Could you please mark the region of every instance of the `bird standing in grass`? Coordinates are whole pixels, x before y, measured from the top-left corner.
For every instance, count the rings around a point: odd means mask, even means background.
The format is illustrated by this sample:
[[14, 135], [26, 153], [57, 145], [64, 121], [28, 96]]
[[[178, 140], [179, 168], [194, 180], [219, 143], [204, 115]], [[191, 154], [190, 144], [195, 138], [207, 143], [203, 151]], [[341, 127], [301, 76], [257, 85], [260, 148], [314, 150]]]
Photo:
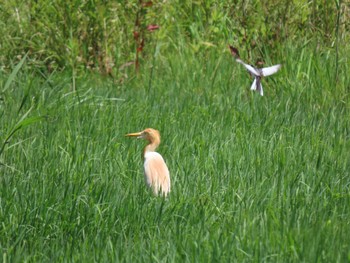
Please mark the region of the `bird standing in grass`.
[[130, 137], [135, 137], [144, 139], [148, 140], [149, 144], [145, 147], [143, 152], [144, 164], [144, 172], [146, 183], [153, 191], [155, 195], [159, 195], [159, 191], [164, 197], [168, 195], [170, 191], [170, 176], [168, 168], [163, 158], [160, 154], [155, 151], [160, 143], [160, 135], [159, 131], [151, 128], [148, 128], [143, 131], [135, 133], [130, 133], [125, 136]]
[[260, 93], [261, 96], [263, 96], [263, 90], [261, 82], [262, 77], [265, 77], [271, 75], [275, 73], [281, 68], [281, 64], [275, 65], [270, 67], [262, 68], [256, 68], [251, 65], [244, 63], [240, 58], [239, 53], [237, 49], [229, 45], [230, 50], [236, 61], [237, 62], [243, 65], [254, 78], [254, 80], [251, 87], [251, 90], [255, 90]]

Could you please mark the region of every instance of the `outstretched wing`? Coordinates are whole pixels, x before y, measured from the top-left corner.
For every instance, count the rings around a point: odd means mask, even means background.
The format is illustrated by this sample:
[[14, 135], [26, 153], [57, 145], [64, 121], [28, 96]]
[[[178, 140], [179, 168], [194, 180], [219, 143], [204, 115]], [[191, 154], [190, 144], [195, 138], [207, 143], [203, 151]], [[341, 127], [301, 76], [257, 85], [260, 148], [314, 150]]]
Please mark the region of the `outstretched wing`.
[[237, 62], [241, 64], [252, 74], [256, 76], [260, 76], [260, 73], [252, 66], [243, 62], [241, 59], [236, 59], [236, 63]]
[[275, 73], [280, 69], [282, 65], [280, 64], [276, 65], [270, 67], [262, 68], [259, 70], [261, 71], [263, 76], [267, 76], [271, 75]]

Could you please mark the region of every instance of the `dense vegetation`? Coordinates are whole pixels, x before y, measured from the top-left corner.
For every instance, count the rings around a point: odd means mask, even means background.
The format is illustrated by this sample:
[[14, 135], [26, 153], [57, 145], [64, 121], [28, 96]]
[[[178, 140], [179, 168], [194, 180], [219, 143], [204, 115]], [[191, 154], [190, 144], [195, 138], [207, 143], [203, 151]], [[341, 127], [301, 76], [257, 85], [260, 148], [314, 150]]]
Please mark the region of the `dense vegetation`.
[[[57, 262], [67, 261], [90, 262], [158, 262], [350, 262], [350, 123], [349, 4], [341, 1], [198, 1], [127, 2], [97, 1], [38, 1], [6, 1], [0, 5], [0, 63], [0, 250], [2, 262]], [[125, 133], [139, 131], [148, 126], [161, 130], [162, 142], [159, 151], [165, 158], [171, 173], [172, 191], [168, 199], [154, 197], [144, 183], [140, 154], [145, 142], [124, 138]], [[242, 66], [234, 62], [227, 48], [228, 43], [239, 47], [242, 58], [252, 62], [262, 58], [267, 66], [283, 62], [282, 71], [263, 80], [265, 97], [249, 91], [251, 79]], [[136, 59], [140, 59], [139, 70], [135, 70]], [[149, 25], [160, 26], [155, 30], [149, 30]]]
[[[264, 54], [261, 50], [264, 46], [268, 46], [270, 51], [279, 50], [286, 41], [300, 43], [301, 39], [313, 40], [321, 46], [334, 47], [340, 41], [345, 44], [350, 41], [350, 5], [340, 0], [332, 1], [323, 0], [313, 1], [297, 0], [293, 1], [257, 0], [221, 1], [208, 0], [202, 1], [154, 1], [151, 6], [149, 1], [95, 1], [91, 0], [75, 1], [54, 0], [18, 1], [12, 0], [3, 2], [0, 8], [0, 32], [2, 37], [0, 41], [1, 52], [0, 61], [3, 68], [11, 68], [11, 62], [19, 61], [26, 53], [30, 53], [30, 64], [44, 67], [51, 71], [58, 68], [69, 68], [75, 71], [93, 69], [103, 73], [122, 75], [117, 68], [135, 58], [136, 49], [139, 45], [134, 33], [140, 34], [145, 43], [143, 58], [147, 60], [154, 51], [156, 45], [158, 53], [178, 52], [182, 49], [190, 49], [194, 52], [199, 52], [209, 47], [226, 45], [230, 42], [244, 47], [250, 52]], [[160, 29], [152, 33], [147, 31], [147, 25], [159, 25]]]

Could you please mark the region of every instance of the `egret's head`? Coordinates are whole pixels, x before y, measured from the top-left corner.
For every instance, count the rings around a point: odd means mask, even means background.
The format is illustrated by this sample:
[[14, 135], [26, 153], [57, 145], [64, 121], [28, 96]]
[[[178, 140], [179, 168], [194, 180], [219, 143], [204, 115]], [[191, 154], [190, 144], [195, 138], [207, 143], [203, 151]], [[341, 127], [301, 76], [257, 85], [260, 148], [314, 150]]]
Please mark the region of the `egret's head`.
[[266, 63], [261, 59], [258, 59], [255, 64], [256, 66], [261, 67]]
[[156, 141], [160, 142], [160, 135], [159, 131], [151, 128], [148, 128], [140, 132], [134, 133], [130, 133], [125, 135], [125, 136], [130, 137], [135, 137], [145, 139], [149, 141], [149, 142], [153, 142]]

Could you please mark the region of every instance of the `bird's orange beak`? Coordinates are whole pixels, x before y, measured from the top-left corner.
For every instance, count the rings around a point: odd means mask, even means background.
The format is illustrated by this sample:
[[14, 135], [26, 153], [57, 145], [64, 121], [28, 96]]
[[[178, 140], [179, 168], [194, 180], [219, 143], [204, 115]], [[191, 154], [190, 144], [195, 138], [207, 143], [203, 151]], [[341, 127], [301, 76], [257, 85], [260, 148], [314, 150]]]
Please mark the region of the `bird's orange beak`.
[[133, 137], [142, 138], [142, 132], [138, 132], [136, 133], [131, 133], [124, 135], [127, 137]]

